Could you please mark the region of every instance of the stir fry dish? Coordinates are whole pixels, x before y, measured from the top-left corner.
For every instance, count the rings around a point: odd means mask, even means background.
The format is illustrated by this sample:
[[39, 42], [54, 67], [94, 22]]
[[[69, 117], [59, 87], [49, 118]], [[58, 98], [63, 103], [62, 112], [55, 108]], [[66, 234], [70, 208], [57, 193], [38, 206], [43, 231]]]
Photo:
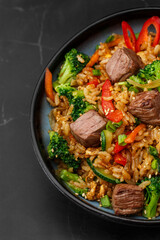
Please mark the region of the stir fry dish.
[[[45, 75], [45, 86], [46, 98], [51, 107], [49, 115], [49, 120], [51, 128], [48, 132], [48, 158], [57, 163], [57, 168], [56, 173], [67, 188], [71, 189], [74, 194], [91, 201], [97, 201], [102, 208], [108, 208], [113, 209], [116, 215], [133, 215], [143, 216], [148, 219], [152, 219], [160, 215], [160, 210], [160, 92], [160, 18], [157, 16], [153, 16], [144, 23], [140, 32], [135, 34], [131, 26], [125, 21], [122, 22], [122, 35], [114, 33], [107, 38], [105, 42], [101, 42], [95, 47], [95, 51], [91, 57], [73, 48], [64, 56], [64, 61], [55, 80], [52, 76], [53, 72], [47, 68]], [[151, 25], [155, 28], [154, 32], [148, 31]]]

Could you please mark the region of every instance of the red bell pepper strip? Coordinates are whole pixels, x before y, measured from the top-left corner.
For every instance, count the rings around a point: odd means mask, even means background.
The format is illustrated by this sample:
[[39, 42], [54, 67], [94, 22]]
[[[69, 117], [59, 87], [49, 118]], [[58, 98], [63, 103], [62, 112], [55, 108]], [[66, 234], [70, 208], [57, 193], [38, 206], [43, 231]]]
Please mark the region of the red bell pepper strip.
[[115, 162], [124, 166], [126, 165], [127, 161], [128, 160], [124, 157], [123, 157], [121, 153], [116, 153], [114, 156], [114, 160]]
[[137, 126], [127, 137], [124, 142], [127, 143], [133, 143], [136, 137], [140, 130], [144, 128], [145, 126], [145, 124], [141, 124]]
[[[122, 21], [122, 26], [123, 34], [125, 42], [125, 43], [127, 47], [128, 48], [134, 51], [135, 51], [136, 47], [136, 38], [133, 30], [129, 24], [125, 21]], [[130, 32], [130, 36], [129, 38], [128, 32]]]
[[108, 119], [114, 122], [118, 122], [122, 120], [123, 116], [122, 112], [119, 110], [115, 110], [115, 108], [113, 104], [112, 100], [106, 100], [104, 99], [111, 96], [111, 90], [110, 90], [112, 86], [110, 80], [107, 79], [104, 84], [102, 88], [102, 108], [105, 115], [107, 119]]
[[54, 101], [55, 95], [54, 90], [53, 92], [52, 79], [52, 74], [48, 68], [46, 69], [45, 78], [45, 90], [47, 97], [53, 101]]
[[114, 152], [115, 154], [121, 151], [127, 147], [127, 144], [124, 146], [119, 145], [117, 141], [115, 145]]
[[98, 79], [96, 78], [91, 81], [86, 84], [89, 85], [94, 84], [96, 88], [99, 83]]
[[107, 117], [107, 118], [113, 122], [117, 122], [121, 121], [123, 117], [123, 113], [119, 110], [115, 110], [114, 112], [110, 112]]
[[138, 38], [136, 42], [136, 52], [139, 52], [140, 50], [140, 45], [141, 47], [142, 43], [147, 42], [148, 38], [148, 29], [150, 25], [153, 25], [156, 31], [156, 34], [153, 42], [152, 45], [154, 47], [159, 43], [160, 37], [160, 18], [158, 16], [154, 16], [152, 17], [145, 22], [142, 28]]

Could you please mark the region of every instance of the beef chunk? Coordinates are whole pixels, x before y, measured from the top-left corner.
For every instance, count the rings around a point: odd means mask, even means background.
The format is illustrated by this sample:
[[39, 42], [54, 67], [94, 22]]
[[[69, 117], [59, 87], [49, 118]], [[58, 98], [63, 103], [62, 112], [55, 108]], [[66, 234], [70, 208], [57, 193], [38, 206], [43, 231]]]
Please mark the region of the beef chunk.
[[139, 186], [127, 184], [117, 184], [114, 189], [112, 197], [112, 204], [116, 215], [127, 215], [134, 214], [141, 211], [143, 209], [144, 201], [144, 195], [143, 191]]
[[77, 141], [86, 147], [95, 147], [99, 146], [100, 142], [100, 134], [103, 129], [105, 129], [106, 124], [106, 120], [102, 117], [95, 111], [93, 110], [91, 110], [84, 114], [80, 117], [74, 122], [70, 124], [70, 127], [72, 135], [74, 136]]
[[139, 69], [144, 67], [144, 65], [141, 59], [133, 50], [124, 47], [117, 50], [110, 59], [106, 65], [106, 71], [112, 83], [114, 84], [115, 82], [124, 81], [129, 77], [132, 75], [137, 73]]
[[135, 98], [130, 104], [128, 107], [128, 111], [132, 114], [137, 117], [143, 122], [149, 124], [156, 125], [160, 125], [160, 94], [157, 90], [153, 90], [151, 91], [138, 93]]

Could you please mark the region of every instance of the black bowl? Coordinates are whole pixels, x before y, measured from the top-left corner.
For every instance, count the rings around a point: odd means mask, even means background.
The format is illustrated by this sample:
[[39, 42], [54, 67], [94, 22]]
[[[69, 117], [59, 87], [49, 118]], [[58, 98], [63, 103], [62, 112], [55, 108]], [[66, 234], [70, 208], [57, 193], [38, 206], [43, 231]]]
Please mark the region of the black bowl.
[[[86, 200], [78, 196], [75, 196], [71, 190], [67, 188], [64, 184], [55, 174], [56, 165], [52, 162], [48, 160], [47, 150], [47, 146], [49, 142], [49, 138], [48, 131], [50, 128], [48, 119], [48, 115], [51, 109], [48, 103], [47, 104], [44, 88], [44, 80], [45, 68], [37, 84], [33, 97], [31, 107], [31, 115], [30, 119], [31, 123], [31, 130], [33, 141], [33, 145], [40, 164], [47, 176], [54, 185], [66, 196], [82, 207], [108, 219], [116, 221], [120, 223], [126, 223], [126, 224], [151, 226], [160, 224], [160, 219], [159, 217], [153, 220], [148, 220], [142, 217], [134, 216], [124, 217], [126, 216], [116, 216], [112, 210], [104, 208], [100, 208], [98, 203], [96, 202]], [[122, 33], [121, 24], [122, 21], [125, 20], [130, 23], [133, 28], [135, 32], [139, 32], [145, 20], [155, 15], [155, 16], [160, 14], [160, 8], [148, 8], [144, 9], [140, 8], [141, 9], [136, 9], [128, 10], [111, 15], [104, 18], [94, 23], [87, 27], [68, 41], [52, 58], [47, 66], [53, 73], [54, 71], [53, 78], [56, 79], [59, 68], [62, 63], [65, 53], [69, 51], [71, 48], [75, 48], [91, 56], [95, 50], [95, 46], [100, 42], [104, 42], [108, 36], [112, 33]]]

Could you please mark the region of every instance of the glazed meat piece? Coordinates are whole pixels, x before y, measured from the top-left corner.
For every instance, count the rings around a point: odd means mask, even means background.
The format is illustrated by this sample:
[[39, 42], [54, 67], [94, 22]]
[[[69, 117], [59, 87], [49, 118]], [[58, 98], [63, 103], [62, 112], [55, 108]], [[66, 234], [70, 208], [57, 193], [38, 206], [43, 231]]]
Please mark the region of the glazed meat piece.
[[116, 215], [127, 215], [134, 214], [139, 212], [143, 209], [144, 201], [144, 195], [143, 191], [139, 186], [127, 184], [117, 184], [114, 189], [112, 197], [112, 204]]
[[106, 71], [112, 83], [114, 84], [115, 82], [124, 81], [129, 77], [132, 75], [137, 73], [139, 69], [144, 67], [144, 65], [141, 59], [133, 50], [124, 47], [119, 49], [118, 49], [109, 60], [107, 64], [106, 65]]
[[86, 147], [95, 147], [99, 146], [100, 142], [100, 134], [103, 129], [105, 129], [106, 123], [106, 119], [105, 119], [99, 115], [96, 111], [92, 110], [91, 110], [84, 114], [80, 117], [74, 122], [70, 124], [70, 127], [72, 135], [74, 136], [77, 141]]
[[156, 125], [160, 125], [160, 94], [157, 90], [153, 90], [151, 91], [143, 92], [136, 95], [135, 99], [132, 101], [128, 107], [128, 111], [132, 114], [137, 117], [143, 122], [149, 124]]

